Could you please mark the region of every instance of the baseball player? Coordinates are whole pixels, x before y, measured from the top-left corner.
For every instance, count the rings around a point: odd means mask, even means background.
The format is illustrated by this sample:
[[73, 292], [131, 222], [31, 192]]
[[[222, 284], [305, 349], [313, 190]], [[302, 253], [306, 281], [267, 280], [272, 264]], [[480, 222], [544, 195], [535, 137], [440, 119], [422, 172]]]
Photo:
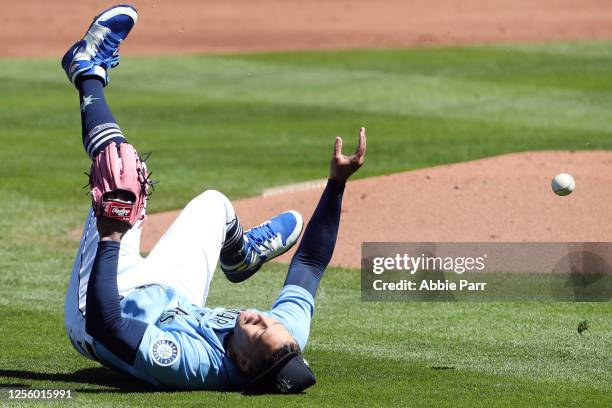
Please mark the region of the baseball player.
[[302, 230], [302, 219], [298, 212], [288, 211], [244, 232], [229, 200], [219, 192], [207, 190], [189, 203], [146, 258], [139, 254], [140, 234], [151, 182], [145, 164], [124, 137], [104, 98], [104, 87], [109, 84], [108, 71], [119, 63], [118, 48], [137, 21], [137, 11], [129, 5], [117, 5], [95, 17], [84, 38], [73, 45], [61, 60], [70, 82], [79, 90], [84, 148], [92, 160], [90, 179], [92, 202], [74, 264], [65, 302], [65, 321], [67, 333], [75, 349], [85, 356], [161, 388], [182, 389], [239, 390], [249, 393], [299, 393], [315, 383], [314, 374], [300, 354], [308, 339], [317, 288], [332, 255], [339, 225], [341, 204], [346, 180], [363, 164], [366, 147], [365, 128], [360, 129], [358, 146], [353, 156], [342, 155], [342, 138], [336, 138], [328, 182], [297, 251], [291, 262], [284, 284], [271, 310], [262, 312], [250, 309], [238, 310], [204, 307], [217, 262], [230, 282], [241, 282], [253, 275], [264, 263], [288, 250], [296, 243]]

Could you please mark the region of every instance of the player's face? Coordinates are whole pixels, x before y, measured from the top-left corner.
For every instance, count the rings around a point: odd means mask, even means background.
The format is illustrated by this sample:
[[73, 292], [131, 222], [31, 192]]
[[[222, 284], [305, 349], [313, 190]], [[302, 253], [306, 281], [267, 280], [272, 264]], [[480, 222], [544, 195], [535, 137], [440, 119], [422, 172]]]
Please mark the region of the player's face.
[[295, 343], [295, 340], [282, 324], [277, 320], [254, 311], [250, 310], [245, 310], [240, 313], [233, 333], [232, 346], [238, 364], [243, 372], [248, 372], [248, 365], [255, 360], [263, 361], [275, 351], [287, 343]]

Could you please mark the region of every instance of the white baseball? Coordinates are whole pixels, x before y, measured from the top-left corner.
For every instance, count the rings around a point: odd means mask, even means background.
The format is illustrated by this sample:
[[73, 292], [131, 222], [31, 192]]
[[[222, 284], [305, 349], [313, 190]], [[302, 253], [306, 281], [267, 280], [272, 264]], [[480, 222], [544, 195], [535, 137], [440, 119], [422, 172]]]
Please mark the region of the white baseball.
[[570, 194], [574, 191], [575, 187], [575, 181], [571, 175], [566, 173], [560, 173], [553, 178], [551, 185], [552, 189], [554, 193], [560, 196], [565, 196]]

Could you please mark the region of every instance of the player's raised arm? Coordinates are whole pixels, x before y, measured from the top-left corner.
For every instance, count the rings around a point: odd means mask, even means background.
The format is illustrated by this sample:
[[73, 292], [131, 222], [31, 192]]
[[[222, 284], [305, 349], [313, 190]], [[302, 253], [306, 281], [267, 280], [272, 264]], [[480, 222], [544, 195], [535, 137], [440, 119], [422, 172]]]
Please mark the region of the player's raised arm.
[[346, 180], [362, 166], [365, 160], [366, 146], [366, 129], [362, 127], [359, 131], [358, 145], [353, 154], [349, 156], [342, 154], [342, 138], [336, 137], [333, 156], [330, 162], [329, 180], [311, 219], [305, 231], [299, 247], [291, 262], [285, 284], [301, 286], [310, 292], [314, 298], [321, 278], [332, 256], [336, 241], [339, 226], [343, 194]]
[[358, 144], [353, 154], [349, 156], [344, 155], [342, 152], [342, 146], [343, 144], [341, 136], [337, 136], [335, 142], [333, 156], [330, 162], [330, 171], [329, 178], [337, 181], [344, 182], [364, 164], [367, 145], [366, 134], [365, 128], [361, 127], [359, 131]]

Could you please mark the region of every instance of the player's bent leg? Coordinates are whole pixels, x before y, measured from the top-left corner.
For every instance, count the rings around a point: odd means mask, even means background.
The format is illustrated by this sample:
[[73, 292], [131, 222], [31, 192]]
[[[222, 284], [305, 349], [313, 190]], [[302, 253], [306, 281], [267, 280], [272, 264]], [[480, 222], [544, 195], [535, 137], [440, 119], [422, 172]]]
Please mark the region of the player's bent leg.
[[210, 286], [223, 244], [230, 235], [229, 230], [239, 224], [233, 207], [229, 199], [219, 192], [214, 190], [208, 190], [196, 197], [186, 206], [173, 223], [160, 239], [144, 262], [145, 270], [151, 280], [171, 287], [185, 295], [194, 305], [203, 306], [206, 300]]

